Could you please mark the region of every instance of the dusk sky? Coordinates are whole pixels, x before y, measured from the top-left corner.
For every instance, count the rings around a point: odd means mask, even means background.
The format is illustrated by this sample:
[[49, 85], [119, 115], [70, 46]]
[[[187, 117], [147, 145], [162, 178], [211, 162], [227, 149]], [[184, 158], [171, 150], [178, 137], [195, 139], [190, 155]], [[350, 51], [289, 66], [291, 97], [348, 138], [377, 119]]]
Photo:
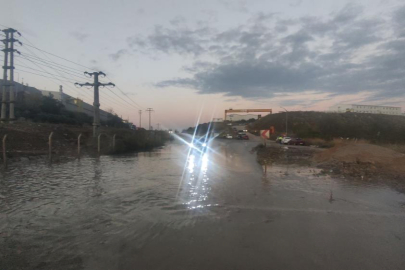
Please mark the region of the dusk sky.
[[[333, 0], [306, 0], [277, 1], [261, 0], [239, 1], [222, 0], [214, 1], [175, 0], [171, 1], [123, 1], [78, 0], [63, 1], [1, 0], [0, 19], [0, 28], [11, 27], [20, 31], [23, 37], [19, 38], [25, 45], [18, 48], [22, 53], [31, 56], [35, 53], [38, 57], [82, 71], [89, 71], [87, 67], [105, 72], [108, 76], [104, 81], [112, 81], [129, 97], [123, 96], [117, 88], [113, 89], [121, 98], [111, 95], [107, 89], [101, 89], [101, 108], [113, 109], [117, 114], [138, 124], [138, 109], [133, 100], [144, 110], [149, 107], [154, 108], [153, 127], [158, 122], [165, 128], [182, 128], [194, 125], [200, 110], [202, 114], [201, 122], [206, 122], [212, 117], [223, 117], [223, 109], [270, 108], [277, 113], [283, 106], [288, 110], [327, 110], [329, 106], [339, 103], [354, 103], [401, 106], [405, 110], [405, 2], [392, 0], [339, 1]], [[41, 71], [25, 58], [17, 57], [16, 68], [18, 80], [40, 89], [58, 90], [59, 81], [28, 73], [28, 71], [49, 76]], [[63, 82], [65, 92], [75, 97], [79, 97], [91, 103], [91, 89], [76, 89], [71, 82]], [[79, 66], [39, 51], [25, 44], [32, 44], [38, 48], [82, 65]], [[84, 79], [69, 76], [69, 80], [84, 82]], [[143, 123], [148, 120], [144, 111]]]

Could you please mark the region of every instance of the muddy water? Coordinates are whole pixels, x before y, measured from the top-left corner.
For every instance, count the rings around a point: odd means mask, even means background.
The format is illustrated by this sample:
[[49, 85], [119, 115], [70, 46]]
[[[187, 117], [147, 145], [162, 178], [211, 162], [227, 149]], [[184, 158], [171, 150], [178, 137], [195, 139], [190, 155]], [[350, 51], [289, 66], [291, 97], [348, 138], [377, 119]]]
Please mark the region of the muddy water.
[[249, 151], [256, 143], [236, 141], [218, 141], [211, 144], [212, 150], [202, 153], [176, 142], [156, 151], [125, 156], [103, 157], [99, 160], [90, 158], [50, 166], [46, 163], [36, 162], [14, 165], [0, 175], [0, 269], [382, 269], [405, 269], [405, 196], [387, 187], [317, 175], [317, 169], [292, 166], [269, 166], [266, 176]]

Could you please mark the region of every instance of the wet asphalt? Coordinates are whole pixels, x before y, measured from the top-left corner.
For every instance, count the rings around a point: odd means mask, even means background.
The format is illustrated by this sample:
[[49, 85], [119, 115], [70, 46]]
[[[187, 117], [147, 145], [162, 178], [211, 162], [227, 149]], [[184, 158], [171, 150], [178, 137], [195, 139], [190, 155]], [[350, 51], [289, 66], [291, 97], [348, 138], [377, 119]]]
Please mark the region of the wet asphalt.
[[405, 269], [405, 195], [385, 186], [332, 178], [319, 174], [316, 168], [288, 165], [268, 167], [266, 176], [251, 150], [258, 142], [216, 139], [210, 146], [210, 150], [201, 152], [177, 141], [155, 151], [124, 156], [104, 157], [99, 160], [90, 158], [50, 166], [44, 162], [36, 161], [13, 165], [0, 175], [0, 269]]

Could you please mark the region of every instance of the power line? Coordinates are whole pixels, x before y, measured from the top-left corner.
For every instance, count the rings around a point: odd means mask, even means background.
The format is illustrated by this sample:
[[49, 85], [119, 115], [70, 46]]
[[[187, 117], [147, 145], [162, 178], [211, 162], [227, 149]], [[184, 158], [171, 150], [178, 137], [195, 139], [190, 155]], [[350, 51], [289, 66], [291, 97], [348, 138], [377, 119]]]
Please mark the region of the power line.
[[[44, 72], [49, 74], [53, 77], [61, 82], [63, 82], [58, 78], [55, 77], [57, 76], [53, 74], [48, 72], [43, 68], [31, 60], [27, 58], [25, 59], [29, 61], [32, 63], [36, 66], [43, 70]], [[68, 85], [67, 84], [67, 88], [72, 89], [80, 96], [80, 95], [79, 91], [73, 88]], [[65, 76], [61, 75], [63, 76], [60, 76], [68, 80]], [[36, 55], [35, 52], [34, 55]], [[28, 50], [30, 51], [29, 48]]]
[[[18, 68], [18, 70], [24, 72], [39, 76], [45, 77], [48, 78], [53, 78], [48, 76], [47, 76], [32, 72], [33, 71], [28, 71]], [[50, 74], [51, 73], [29, 67], [20, 64], [18, 65], [38, 72]], [[61, 81], [67, 82], [69, 83], [73, 83], [76, 81], [68, 80], [61, 79]], [[129, 106], [123, 103], [119, 104], [115, 102], [114, 102], [116, 105], [121, 106]], [[91, 98], [87, 92], [82, 92], [84, 95], [85, 93], [88, 98]], [[114, 106], [112, 106], [106, 102], [105, 103], [109, 106], [110, 106], [114, 108]], [[58, 77], [58, 76], [53, 74], [53, 76]], [[111, 102], [114, 100], [108, 100]], [[64, 78], [63, 76], [62, 78]], [[87, 78], [86, 76], [85, 78]]]
[[[22, 57], [39, 67], [39, 64], [35, 63], [35, 62], [29, 59], [24, 57], [25, 56], [20, 56]], [[29, 51], [39, 58], [38, 56], [29, 49], [27, 47], [28, 52]], [[67, 79], [64, 75], [60, 74], [57, 70], [54, 70], [58, 73], [59, 73], [60, 76], [65, 78]], [[55, 68], [53, 68], [48, 65], [44, 65], [49, 68], [53, 69]]]
[[[41, 70], [36, 69], [23, 65], [19, 64], [19, 66], [30, 69], [31, 70], [33, 70], [39, 72], [47, 73], [48, 74], [52, 74]], [[66, 79], [64, 80], [72, 83], [76, 82], [74, 80], [70, 80], [68, 79], [63, 77], [62, 78]], [[62, 76], [53, 75], [56, 77], [60, 77]]]
[[[37, 47], [29, 40], [24, 36], [22, 38], [29, 44], [25, 44], [25, 46], [27, 46], [37, 50], [44, 54], [48, 59], [50, 59], [46, 54], [50, 55], [81, 67], [95, 71], [93, 69], [65, 58], [49, 52], [45, 50], [41, 49]], [[48, 62], [48, 66], [49, 65], [53, 64], [53, 66], [58, 65], [63, 67], [59, 67], [61, 68], [64, 67], [72, 70], [79, 71], [79, 70], [57, 63], [51, 60], [49, 60], [49, 61], [39, 57], [33, 52], [28, 48], [26, 47], [27, 50], [33, 54], [34, 55], [30, 55], [25, 53], [25, 57], [35, 58], [30, 60], [44, 61]], [[138, 108], [144, 108], [136, 102], [125, 93], [122, 89], [117, 86], [117, 88], [122, 95], [123, 95], [134, 104], [134, 105], [133, 105], [126, 100], [117, 95], [117, 94], [109, 89], [113, 94], [131, 106], [135, 106]], [[49, 68], [51, 68], [61, 75], [61, 77], [67, 79], [66, 77], [58, 72], [58, 70], [62, 72], [69, 73], [56, 68], [47, 66]], [[71, 76], [75, 76], [76, 75], [70, 74]], [[51, 75], [54, 76], [54, 74]], [[25, 59], [28, 60], [27, 58]]]
[[71, 73], [67, 71], [62, 70], [55, 67], [52, 67], [46, 64], [40, 63], [37, 62], [33, 60], [29, 60], [29, 59], [23, 56], [20, 56], [20, 58], [27, 60], [31, 62], [34, 62], [40, 65], [47, 66], [45, 67], [51, 68], [55, 70], [58, 70], [72, 76], [73, 76], [83, 79], [81, 78], [86, 78], [85, 76], [81, 76]]
[[[95, 71], [94, 69], [93, 69], [69, 60], [65, 58], [58, 56], [54, 54], [41, 49], [40, 49], [32, 44], [27, 38], [23, 37], [30, 45], [25, 45], [31, 47], [40, 51], [61, 59], [74, 64], [85, 68], [88, 69]], [[120, 92], [137, 106], [143, 108], [143, 107], [130, 98], [126, 93], [117, 86], [116, 87]], [[106, 78], [110, 79], [111, 80], [107, 75]]]
[[40, 51], [44, 53], [48, 54], [61, 59], [66, 61], [77, 65], [83, 67], [87, 69], [93, 70], [95, 69], [90, 68], [80, 64], [74, 62], [62, 57], [58, 56], [54, 54], [38, 48], [32, 45], [32, 43], [27, 40], [27, 39], [23, 37], [29, 44], [25, 44], [25, 45]]
[[[56, 77], [57, 76], [53, 74], [48, 72], [45, 70], [40, 66], [31, 61], [33, 63], [38, 67], [44, 72], [52, 76], [53, 77], [46, 76], [31, 72], [21, 70], [24, 72], [30, 73], [36, 75], [42, 76], [43, 77], [47, 77], [51, 79], [52, 79], [53, 82], [58, 85], [59, 84], [55, 82], [54, 79], [58, 80], [62, 85], [66, 87], [63, 83], [64, 82], [72, 83], [72, 81], [70, 81], [62, 80]], [[72, 88], [67, 85], [67, 88], [72, 89], [76, 92], [79, 97], [80, 95], [80, 94], [78, 90]]]
[[[42, 58], [41, 58], [33, 52], [27, 48], [27, 50], [33, 54], [34, 55], [30, 55], [25, 53], [23, 59], [27, 60], [32, 63], [36, 66], [40, 68], [41, 70], [34, 69], [30, 67], [24, 66], [26, 68], [51, 75], [52, 77], [28, 71], [22, 69], [18, 69], [19, 71], [43, 77], [50, 78], [54, 83], [53, 79], [56, 79], [61, 82], [63, 81], [66, 82], [72, 82], [67, 78], [63, 75], [58, 72], [58, 70], [65, 73], [70, 74], [68, 75], [73, 76], [80, 77], [71, 73], [60, 69], [62, 69], [69, 70], [67, 69], [74, 70], [74, 71], [78, 69], [76, 69], [51, 61], [46, 60]], [[66, 80], [62, 80], [56, 77], [58, 76], [43, 69], [37, 61], [41, 61], [45, 67], [49, 68], [55, 71], [61, 75], [59, 76], [63, 78]], [[31, 44], [31, 48], [32, 47], [41, 51], [44, 51], [34, 46], [27, 38], [23, 37], [27, 42]], [[73, 62], [58, 56], [54, 55], [55, 56], [59, 58], [61, 58], [69, 62]], [[75, 91], [80, 95], [79, 91], [78, 90], [72, 89]], [[59, 67], [59, 69], [55, 68], [55, 65]], [[82, 77], [87, 79], [86, 77], [82, 75]], [[83, 92], [83, 94], [88, 94], [85, 92]], [[50, 65], [54, 66], [54, 67], [50, 67]], [[48, 53], [49, 54], [53, 55], [54, 54]], [[25, 58], [28, 57], [32, 59]]]
[[105, 87], [109, 90], [110, 90], [110, 92], [125, 102], [130, 106], [137, 109], [141, 107], [137, 106], [136, 107], [132, 104], [130, 103], [126, 100], [116, 94], [116, 93], [107, 87]]
[[[36, 73], [29, 71], [28, 71], [18, 68], [15, 69], [21, 72], [26, 73], [27, 73], [43, 77], [52, 79], [55, 77], [52, 77]], [[57, 79], [62, 82], [66, 82], [71, 83], [71, 81], [70, 81], [63, 80]]]
[[[108, 96], [110, 99], [110, 101], [115, 101], [116, 104], [119, 104], [119, 106], [127, 107], [125, 108], [128, 109], [132, 110], [134, 107], [129, 104], [124, 103], [119, 100], [115, 98], [115, 96], [110, 95], [108, 91], [104, 92], [104, 94]], [[112, 92], [113, 94], [115, 93], [113, 92]], [[111, 93], [111, 90], [110, 91]]]
[[[77, 65], [80, 66], [87, 68], [89, 67], [87, 67], [82, 65], [69, 60], [62, 57], [60, 57], [54, 54], [48, 52], [44, 50], [38, 48], [31, 43], [27, 38], [23, 37], [30, 45], [29, 46], [38, 50], [44, 53], [46, 53], [52, 55], [56, 57], [64, 60]], [[38, 58], [39, 58], [34, 52], [33, 54]], [[115, 94], [115, 93], [110, 90], [112, 89], [109, 89], [111, 92]], [[89, 68], [89, 69], [94, 70], [94, 69]], [[27, 49], [31, 52], [28, 48]], [[108, 88], [107, 86], [106, 88]]]
[[[49, 74], [50, 75], [54, 78], [59, 80], [58, 76], [59, 77], [60, 77], [64, 79], [65, 81], [69, 81], [71, 79], [69, 79], [64, 76], [60, 76], [59, 74], [59, 76], [49, 72], [44, 69], [36, 63], [28, 59], [25, 60], [27, 60], [34, 64], [36, 66], [40, 68], [42, 70], [39, 70], [24, 66], [27, 68], [29, 68], [33, 70]], [[74, 83], [74, 81], [72, 80], [69, 82]], [[22, 64], [21, 66], [23, 66]]]
[[[117, 86], [115, 87], [125, 96], [131, 101], [139, 108], [143, 109], [145, 108], [134, 101], [122, 90]], [[111, 79], [107, 77], [107, 76], [105, 77], [109, 79]]]
[[59, 67], [67, 70], [71, 70], [72, 72], [76, 72], [80, 74], [83, 74], [83, 70], [76, 69], [56, 62], [44, 59], [37, 56], [34, 56], [28, 53], [24, 53], [24, 57], [25, 56], [29, 58], [33, 58], [35, 60], [42, 61], [48, 63], [50, 65], [58, 66]]

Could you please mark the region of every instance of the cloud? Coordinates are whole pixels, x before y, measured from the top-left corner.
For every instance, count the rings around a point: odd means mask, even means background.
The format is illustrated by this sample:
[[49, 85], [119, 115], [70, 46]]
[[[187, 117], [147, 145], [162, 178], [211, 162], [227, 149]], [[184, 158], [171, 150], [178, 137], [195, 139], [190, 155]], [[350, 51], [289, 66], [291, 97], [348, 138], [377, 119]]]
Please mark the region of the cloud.
[[72, 36], [80, 42], [83, 42], [91, 35], [83, 33], [75, 31], [76, 32], [71, 32], [70, 35]]
[[233, 1], [229, 0], [219, 0], [219, 4], [220, 3], [228, 9], [232, 11], [244, 13], [246, 13], [249, 11], [247, 5], [248, 7], [248, 1], [244, 0]]
[[119, 50], [115, 53], [111, 54], [109, 54], [109, 56], [113, 61], [117, 61], [123, 56], [128, 54], [128, 51], [125, 49], [121, 49]]
[[291, 93], [300, 94], [306, 91], [316, 91], [336, 95], [352, 94], [366, 91], [371, 93], [370, 99], [380, 99], [404, 96], [405, 74], [405, 6], [395, 9], [389, 18], [365, 15], [362, 6], [350, 4], [324, 18], [311, 16], [293, 19], [286, 19], [276, 14], [255, 14], [243, 24], [221, 31], [204, 26], [190, 29], [184, 26], [175, 25], [165, 28], [160, 26], [155, 28], [154, 32], [145, 37], [132, 37], [130, 44], [134, 50], [142, 49], [168, 54], [191, 55], [195, 57], [194, 64], [182, 69], [190, 73], [188, 77], [164, 80], [157, 83], [158, 88], [173, 86], [191, 88], [202, 94], [221, 93], [227, 96], [238, 96], [251, 99], [270, 98], [281, 93]]
[[171, 20], [170, 19], [170, 24], [175, 25], [173, 26], [177, 26], [185, 23], [186, 21], [186, 19], [182, 16], [176, 16], [176, 17]]
[[[187, 54], [198, 55], [204, 52], [204, 48], [205, 38], [209, 34], [210, 30], [208, 27], [203, 27], [195, 29], [181, 28], [167, 28], [159, 25], [154, 27], [154, 32], [145, 38], [137, 36], [128, 38], [128, 43], [130, 47], [136, 50], [139, 49], [146, 49], [161, 52], [168, 54], [170, 53]], [[175, 23], [176, 27], [177, 23]]]

